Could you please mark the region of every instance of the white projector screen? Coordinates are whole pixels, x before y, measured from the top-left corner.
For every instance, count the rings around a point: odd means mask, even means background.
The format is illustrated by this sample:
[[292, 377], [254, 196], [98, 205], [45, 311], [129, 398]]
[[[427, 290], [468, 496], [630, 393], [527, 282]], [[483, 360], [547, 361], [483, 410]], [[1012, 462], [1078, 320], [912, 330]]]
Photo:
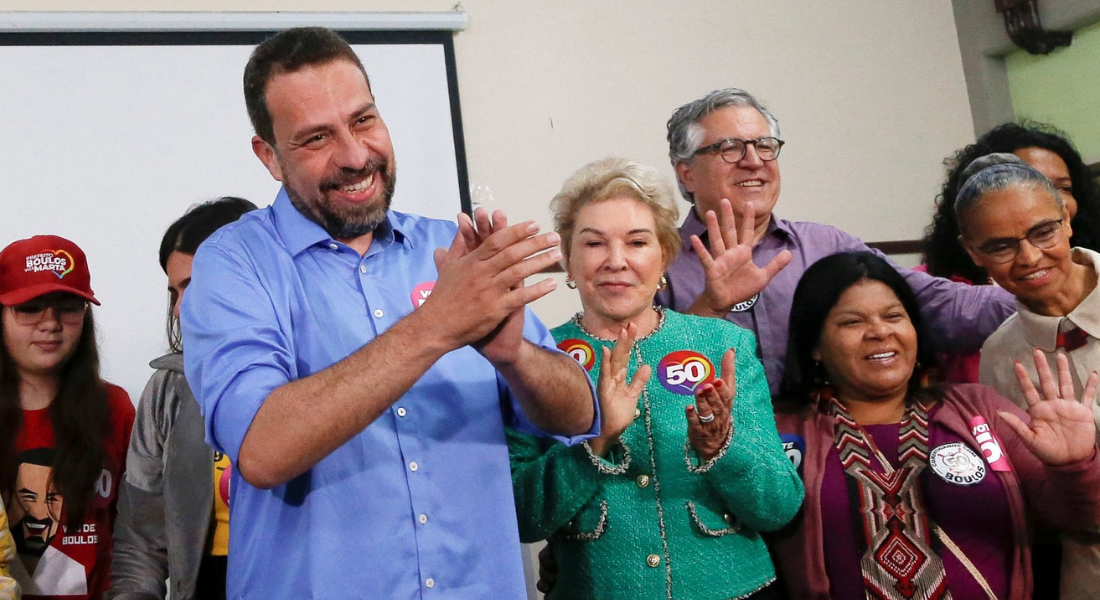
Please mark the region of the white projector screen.
[[[253, 133], [244, 106], [241, 75], [252, 48], [271, 32], [119, 33], [0, 33], [0, 139], [5, 140], [0, 168], [4, 215], [0, 222], [0, 246], [37, 234], [56, 234], [73, 240], [88, 254], [93, 289], [103, 305], [95, 309], [104, 377], [128, 390], [135, 403], [151, 372], [148, 361], [166, 352], [165, 319], [167, 311], [166, 279], [156, 257], [163, 231], [193, 203], [227, 195], [245, 197], [262, 207], [272, 203], [279, 187], [252, 153], [250, 140]], [[381, 114], [391, 131], [399, 171], [393, 208], [450, 220], [469, 203], [451, 32], [345, 32], [368, 71]]]

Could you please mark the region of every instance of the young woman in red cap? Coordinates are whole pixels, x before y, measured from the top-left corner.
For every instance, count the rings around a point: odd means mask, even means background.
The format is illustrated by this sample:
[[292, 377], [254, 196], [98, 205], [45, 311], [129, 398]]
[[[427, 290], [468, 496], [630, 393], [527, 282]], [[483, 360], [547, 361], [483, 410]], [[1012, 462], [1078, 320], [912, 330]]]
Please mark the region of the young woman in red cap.
[[92, 291], [85, 253], [71, 241], [55, 236], [38, 236], [13, 243], [0, 252], [0, 331], [4, 336], [0, 349], [0, 489], [19, 556], [9, 565], [26, 598], [102, 599], [109, 582], [111, 539], [117, 492], [124, 469], [126, 449], [134, 419], [134, 408], [124, 390], [101, 380], [93, 314], [87, 303], [99, 304]]

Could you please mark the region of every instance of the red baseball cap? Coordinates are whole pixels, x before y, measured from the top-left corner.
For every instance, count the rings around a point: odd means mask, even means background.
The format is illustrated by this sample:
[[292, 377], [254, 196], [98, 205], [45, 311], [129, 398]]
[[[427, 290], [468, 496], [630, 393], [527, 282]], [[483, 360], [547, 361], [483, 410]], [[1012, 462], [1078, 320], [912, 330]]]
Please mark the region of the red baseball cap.
[[0, 304], [7, 306], [22, 304], [40, 296], [55, 292], [62, 292], [77, 295], [95, 304], [100, 304], [90, 287], [90, 275], [85, 254], [76, 244], [60, 236], [41, 235], [11, 243], [0, 252]]

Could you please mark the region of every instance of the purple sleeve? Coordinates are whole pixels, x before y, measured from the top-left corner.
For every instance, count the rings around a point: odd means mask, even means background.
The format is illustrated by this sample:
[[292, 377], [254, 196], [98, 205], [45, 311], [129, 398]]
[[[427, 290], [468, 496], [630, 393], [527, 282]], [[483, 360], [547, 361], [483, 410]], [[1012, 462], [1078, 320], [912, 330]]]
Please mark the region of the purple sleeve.
[[933, 276], [927, 273], [900, 266], [880, 251], [871, 249], [863, 241], [838, 231], [848, 237], [849, 250], [870, 251], [885, 259], [904, 277], [916, 296], [926, 328], [937, 352], [964, 354], [979, 351], [986, 338], [996, 330], [1005, 319], [1015, 312], [1014, 298], [1010, 293], [996, 286], [964, 284]]

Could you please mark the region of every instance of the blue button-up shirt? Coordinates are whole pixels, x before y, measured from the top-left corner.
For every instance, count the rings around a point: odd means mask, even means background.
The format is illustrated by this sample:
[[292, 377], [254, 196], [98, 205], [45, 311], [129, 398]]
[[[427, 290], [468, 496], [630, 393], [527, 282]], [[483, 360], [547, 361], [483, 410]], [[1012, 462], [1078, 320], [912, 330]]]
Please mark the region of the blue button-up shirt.
[[[504, 429], [505, 424], [536, 432], [491, 364], [468, 346], [446, 354], [372, 424], [300, 476], [272, 490], [260, 490], [235, 477], [232, 488], [228, 593], [230, 598], [294, 599], [525, 598], [525, 590]], [[236, 460], [249, 425], [267, 396], [282, 384], [315, 374], [346, 357], [400, 321], [422, 302], [437, 276], [432, 251], [451, 245], [455, 224], [390, 211], [364, 257], [337, 241], [297, 211], [282, 190], [271, 208], [253, 212], [208, 238], [195, 257], [193, 279], [183, 302], [186, 375], [203, 409], [207, 442]], [[554, 342], [546, 328], [528, 311], [524, 337], [551, 350]]]

